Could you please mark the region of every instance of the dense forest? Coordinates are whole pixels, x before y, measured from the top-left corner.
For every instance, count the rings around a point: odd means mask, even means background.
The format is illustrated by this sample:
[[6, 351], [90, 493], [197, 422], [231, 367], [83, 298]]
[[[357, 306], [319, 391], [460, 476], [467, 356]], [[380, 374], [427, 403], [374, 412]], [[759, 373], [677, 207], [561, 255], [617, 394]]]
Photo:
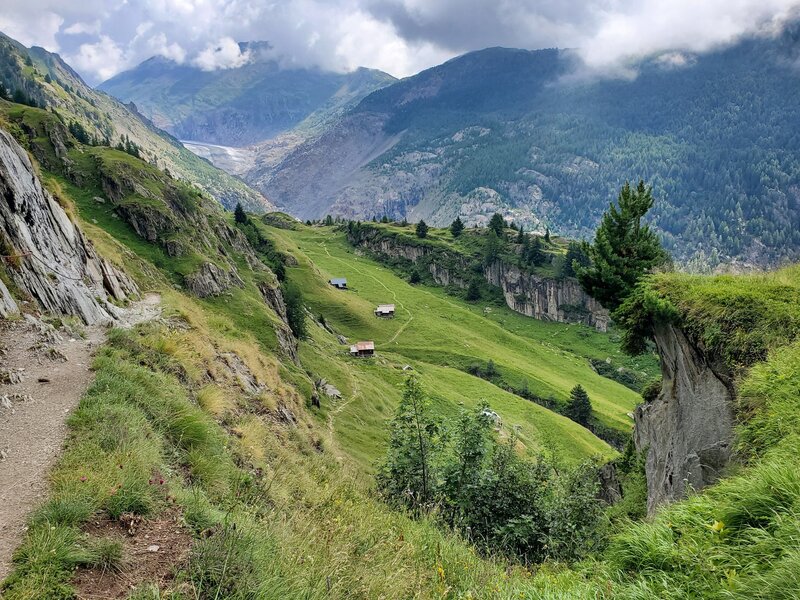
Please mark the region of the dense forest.
[[347, 127], [378, 114], [385, 136], [398, 136], [400, 140], [330, 193], [334, 213], [357, 218], [385, 215], [444, 226], [460, 213], [471, 225], [498, 210], [526, 225], [544, 230], [545, 224], [561, 235], [588, 238], [608, 204], [624, 181], [648, 180], [653, 185], [656, 201], [652, 216], [666, 248], [683, 263], [698, 268], [712, 268], [730, 260], [763, 266], [797, 258], [800, 248], [800, 110], [798, 56], [799, 27], [793, 27], [776, 38], [755, 38], [703, 55], [672, 53], [651, 57], [635, 66], [636, 78], [576, 76], [577, 60], [569, 51], [550, 50], [530, 51], [494, 48], [468, 54], [371, 94], [351, 113]]

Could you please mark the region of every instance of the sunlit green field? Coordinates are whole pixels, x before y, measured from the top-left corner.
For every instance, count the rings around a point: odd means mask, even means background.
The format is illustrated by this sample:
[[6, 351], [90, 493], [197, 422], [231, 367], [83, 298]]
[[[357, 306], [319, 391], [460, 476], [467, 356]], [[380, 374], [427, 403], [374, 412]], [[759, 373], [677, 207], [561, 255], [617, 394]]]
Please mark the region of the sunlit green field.
[[[588, 431], [565, 418], [463, 371], [468, 366], [493, 361], [505, 380], [516, 386], [526, 384], [531, 391], [543, 397], [565, 398], [573, 386], [580, 383], [588, 392], [597, 415], [604, 423], [623, 430], [632, 425], [629, 414], [640, 398], [634, 391], [594, 373], [587, 357], [617, 356], [618, 350], [608, 336], [584, 326], [540, 322], [498, 307], [475, 306], [445, 295], [440, 289], [410, 285], [383, 266], [357, 254], [334, 228], [304, 227], [298, 230], [268, 229], [278, 246], [298, 258], [298, 265], [289, 269], [289, 278], [302, 287], [308, 307], [337, 333], [346, 336], [348, 341], [375, 340], [375, 359], [350, 359], [347, 348], [321, 327], [312, 323], [310, 341], [301, 348], [304, 366], [334, 383], [343, 393], [343, 401], [324, 407], [332, 433], [348, 452], [368, 468], [381, 456], [386, 422], [399, 398], [406, 364], [414, 368], [442, 415], [453, 412], [460, 402], [471, 406], [484, 398], [502, 418], [505, 433], [517, 425], [521, 441], [531, 452], [544, 451], [560, 461], [573, 462], [595, 455], [611, 456], [614, 450]], [[377, 319], [372, 313], [378, 303], [396, 303], [395, 319]], [[340, 292], [326, 283], [331, 277], [347, 277], [349, 290]]]

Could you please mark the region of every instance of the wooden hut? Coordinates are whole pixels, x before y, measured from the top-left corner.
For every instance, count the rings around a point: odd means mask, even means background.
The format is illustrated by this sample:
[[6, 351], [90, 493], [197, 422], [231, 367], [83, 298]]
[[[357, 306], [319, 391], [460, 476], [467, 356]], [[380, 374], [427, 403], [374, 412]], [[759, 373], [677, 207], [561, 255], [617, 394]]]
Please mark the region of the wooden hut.
[[390, 318], [394, 317], [395, 313], [395, 304], [382, 304], [378, 305], [374, 312], [377, 317], [382, 318]]
[[357, 357], [370, 357], [374, 356], [375, 346], [373, 341], [362, 341], [350, 346], [350, 355]]

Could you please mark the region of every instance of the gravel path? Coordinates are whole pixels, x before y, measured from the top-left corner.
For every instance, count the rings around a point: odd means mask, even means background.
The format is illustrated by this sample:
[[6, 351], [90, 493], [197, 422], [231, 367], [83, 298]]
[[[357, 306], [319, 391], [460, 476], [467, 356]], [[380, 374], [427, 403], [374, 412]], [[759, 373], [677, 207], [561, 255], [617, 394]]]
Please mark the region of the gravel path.
[[[93, 351], [104, 341], [106, 330], [100, 326], [84, 328], [83, 337], [50, 327], [30, 318], [17, 321], [0, 321], [0, 581], [9, 573], [13, 550], [18, 546], [25, 531], [25, 521], [29, 512], [44, 500], [48, 487], [47, 475], [60, 451], [67, 432], [65, 421], [68, 414], [76, 408], [92, 377], [90, 369]], [[156, 294], [149, 294], [127, 309], [117, 326], [130, 327], [137, 323], [155, 318], [160, 314], [160, 297]]]

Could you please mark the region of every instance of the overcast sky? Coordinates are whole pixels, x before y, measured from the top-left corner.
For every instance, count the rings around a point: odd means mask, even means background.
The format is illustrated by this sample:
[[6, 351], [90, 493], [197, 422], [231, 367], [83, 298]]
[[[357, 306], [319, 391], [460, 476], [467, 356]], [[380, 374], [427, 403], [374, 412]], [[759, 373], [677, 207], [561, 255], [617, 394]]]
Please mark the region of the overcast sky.
[[0, 5], [0, 30], [29, 46], [38, 45], [59, 53], [93, 85], [156, 54], [206, 69], [233, 68], [246, 62], [249, 57], [240, 53], [236, 41], [268, 40], [285, 64], [315, 65], [334, 70], [349, 70], [359, 66], [379, 68], [401, 78], [467, 51], [498, 45], [525, 48], [562, 47], [579, 48], [586, 62], [594, 68], [615, 69], [632, 57], [670, 50], [699, 52], [733, 41], [744, 34], [774, 32], [786, 19], [798, 16], [799, 0], [307, 0], [1, 0]]

